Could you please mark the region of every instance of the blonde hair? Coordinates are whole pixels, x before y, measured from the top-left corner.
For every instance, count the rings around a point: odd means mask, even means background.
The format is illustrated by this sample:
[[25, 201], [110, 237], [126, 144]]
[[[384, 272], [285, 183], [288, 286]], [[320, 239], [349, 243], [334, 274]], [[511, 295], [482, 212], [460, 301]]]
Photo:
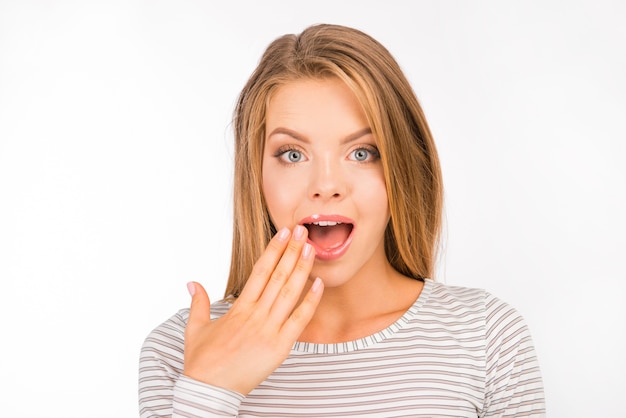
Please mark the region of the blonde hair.
[[232, 254], [229, 279], [225, 293], [225, 297], [237, 297], [243, 288], [255, 263], [276, 231], [271, 222], [262, 192], [262, 158], [264, 146], [266, 109], [273, 93], [280, 85], [299, 79], [336, 77], [344, 81], [355, 94], [363, 107], [380, 152], [386, 184], [390, 210], [390, 221], [385, 234], [385, 251], [390, 264], [402, 274], [420, 280], [433, 276], [441, 228], [443, 191], [439, 161], [434, 143], [423, 112], [409, 83], [391, 54], [377, 41], [361, 31], [343, 26], [322, 24], [309, 27], [299, 35], [284, 35], [270, 44], [240, 95], [234, 113], [235, 159], [234, 194], [234, 216]]

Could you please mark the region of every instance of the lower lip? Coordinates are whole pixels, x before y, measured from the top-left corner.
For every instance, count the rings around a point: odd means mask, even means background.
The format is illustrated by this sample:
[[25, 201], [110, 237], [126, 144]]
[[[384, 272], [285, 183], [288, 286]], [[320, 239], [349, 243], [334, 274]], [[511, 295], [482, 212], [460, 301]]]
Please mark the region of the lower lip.
[[337, 247], [332, 249], [323, 249], [319, 247], [313, 242], [311, 240], [307, 240], [308, 243], [314, 247], [316, 254], [316, 259], [326, 261], [330, 261], [335, 260], [343, 256], [349, 249], [354, 231], [354, 225], [350, 234], [344, 243]]

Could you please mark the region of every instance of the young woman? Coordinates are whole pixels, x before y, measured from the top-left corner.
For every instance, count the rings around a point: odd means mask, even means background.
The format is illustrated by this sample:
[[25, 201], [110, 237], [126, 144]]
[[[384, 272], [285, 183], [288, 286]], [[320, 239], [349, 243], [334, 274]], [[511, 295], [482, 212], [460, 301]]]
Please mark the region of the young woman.
[[224, 417], [459, 416], [541, 416], [545, 413], [542, 381], [531, 338], [522, 318], [514, 309], [482, 290], [446, 286], [432, 281], [442, 217], [442, 181], [436, 149], [416, 96], [394, 59], [381, 44], [360, 31], [340, 26], [320, 25], [307, 28], [301, 35], [286, 35], [271, 43], [242, 92], [235, 111], [235, 176], [234, 231], [230, 276], [224, 300], [211, 305], [200, 283], [190, 282], [191, 308], [182, 310], [150, 333], [141, 352], [139, 386], [141, 416]]

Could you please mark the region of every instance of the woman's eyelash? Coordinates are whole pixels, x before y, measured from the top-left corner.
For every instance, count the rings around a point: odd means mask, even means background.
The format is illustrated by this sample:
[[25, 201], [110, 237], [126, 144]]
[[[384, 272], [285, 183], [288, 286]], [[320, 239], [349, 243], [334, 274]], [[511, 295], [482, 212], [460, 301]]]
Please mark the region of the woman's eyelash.
[[[302, 151], [292, 146], [285, 146], [279, 148], [273, 155], [273, 157], [277, 158], [284, 163], [289, 164], [297, 163], [302, 159], [303, 155]], [[293, 161], [291, 153], [293, 153], [293, 157], [298, 157], [298, 159]]]
[[283, 146], [274, 152], [273, 157], [279, 157], [285, 153], [291, 151], [296, 151], [300, 152], [299, 150], [294, 147], [288, 146]]
[[[367, 163], [380, 159], [380, 153], [377, 147], [370, 145], [360, 145], [349, 152], [349, 158], [362, 163]], [[281, 147], [272, 154], [273, 157], [277, 158], [282, 162], [286, 164], [294, 164], [302, 161], [306, 157], [302, 151], [296, 147], [289, 145]], [[361, 156], [360, 155], [358, 155], [364, 151], [368, 154]]]
[[[356, 161], [361, 162], [371, 162], [372, 160], [376, 160], [380, 158], [380, 153], [378, 149], [374, 146], [368, 145], [362, 145], [350, 152], [350, 154], [355, 156]], [[359, 159], [357, 154], [361, 151], [365, 151], [370, 154], [371, 158], [368, 159], [367, 155], [363, 160]]]

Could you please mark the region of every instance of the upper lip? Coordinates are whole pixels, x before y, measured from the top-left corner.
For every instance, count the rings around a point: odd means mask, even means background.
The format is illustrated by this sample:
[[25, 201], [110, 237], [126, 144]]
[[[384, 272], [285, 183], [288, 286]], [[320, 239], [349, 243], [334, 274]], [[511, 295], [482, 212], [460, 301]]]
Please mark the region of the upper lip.
[[319, 222], [329, 222], [344, 223], [354, 225], [354, 221], [347, 217], [340, 215], [333, 214], [329, 215], [317, 214], [313, 214], [302, 219], [299, 223], [301, 225], [311, 224]]

